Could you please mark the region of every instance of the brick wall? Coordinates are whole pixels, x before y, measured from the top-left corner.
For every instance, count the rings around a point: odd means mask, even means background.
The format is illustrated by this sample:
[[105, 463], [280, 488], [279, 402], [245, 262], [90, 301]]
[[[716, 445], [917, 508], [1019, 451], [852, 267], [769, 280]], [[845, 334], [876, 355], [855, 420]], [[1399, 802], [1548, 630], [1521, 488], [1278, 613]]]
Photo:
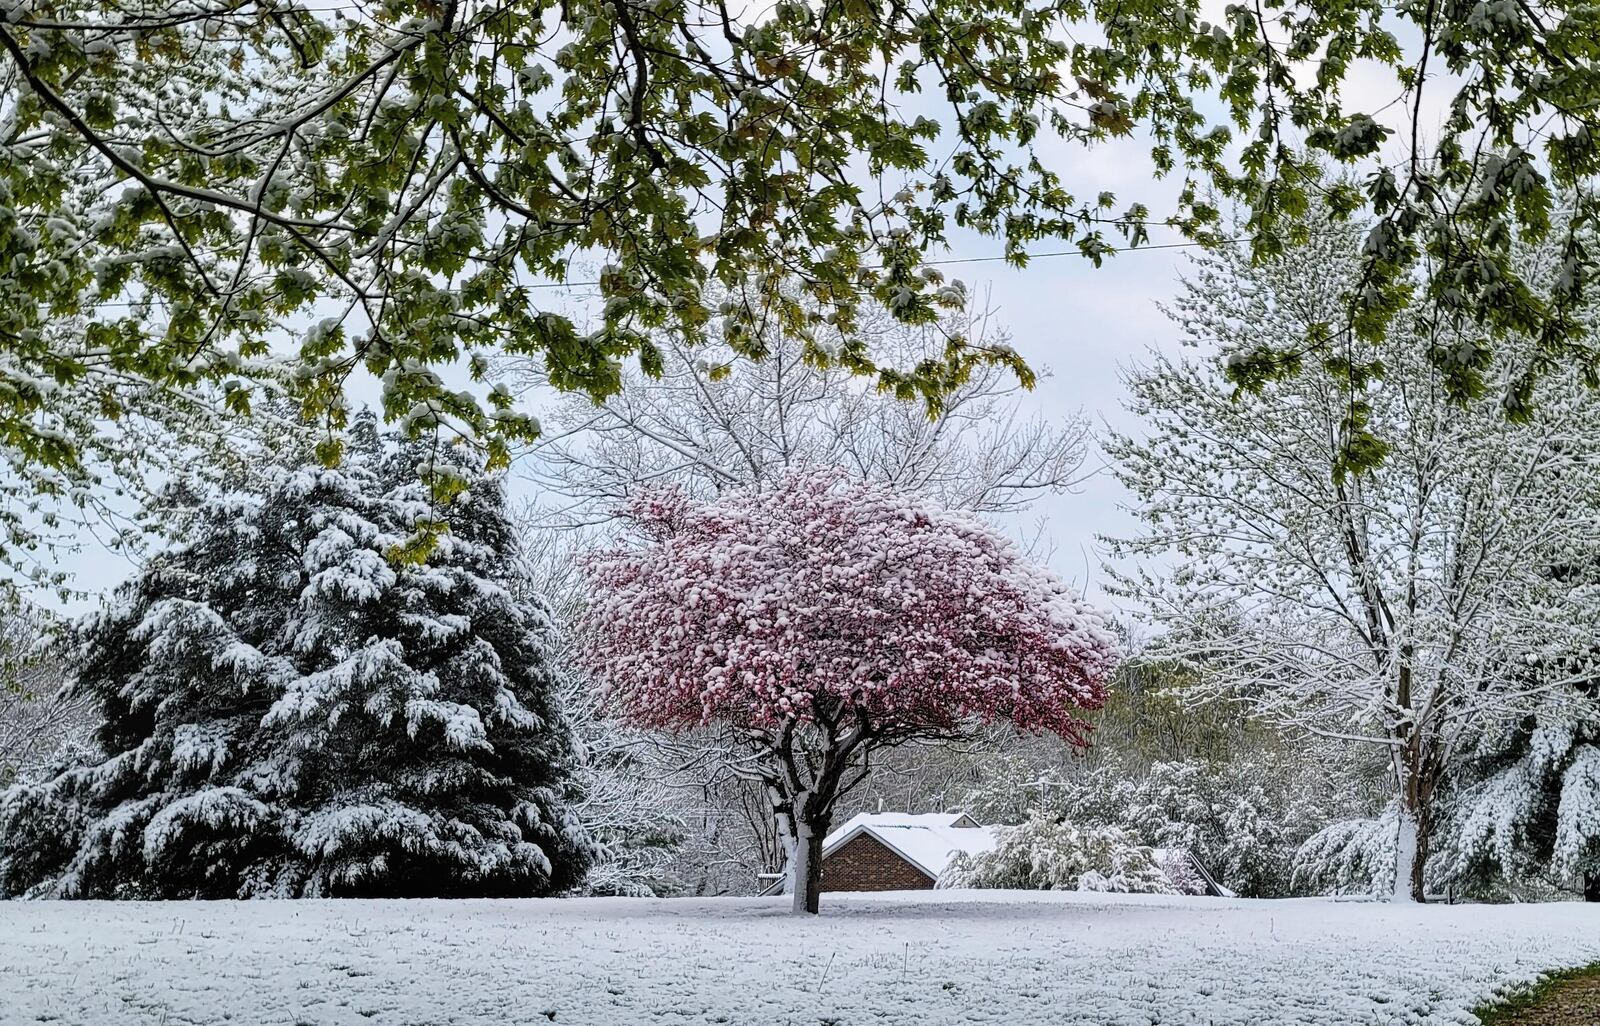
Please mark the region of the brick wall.
[[934, 881], [868, 833], [859, 833], [824, 859], [821, 884], [824, 891], [872, 891], [932, 889]]

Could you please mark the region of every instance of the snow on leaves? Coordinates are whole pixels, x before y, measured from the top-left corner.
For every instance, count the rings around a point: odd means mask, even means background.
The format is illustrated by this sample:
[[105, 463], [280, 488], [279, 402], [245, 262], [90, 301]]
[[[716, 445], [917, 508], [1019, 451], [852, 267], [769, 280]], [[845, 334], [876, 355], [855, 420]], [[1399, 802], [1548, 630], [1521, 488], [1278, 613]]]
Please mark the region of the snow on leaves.
[[258, 830], [271, 817], [271, 809], [238, 787], [208, 787], [169, 803], [153, 816], [142, 831], [144, 859], [154, 864], [162, 860], [174, 846], [193, 844], [192, 831], [202, 829], [222, 834], [248, 835]]
[[1596, 860], [1600, 846], [1600, 748], [1590, 745], [1580, 750], [1562, 775], [1557, 826], [1556, 853], [1559, 863], [1565, 867], [1587, 864], [1591, 868]]

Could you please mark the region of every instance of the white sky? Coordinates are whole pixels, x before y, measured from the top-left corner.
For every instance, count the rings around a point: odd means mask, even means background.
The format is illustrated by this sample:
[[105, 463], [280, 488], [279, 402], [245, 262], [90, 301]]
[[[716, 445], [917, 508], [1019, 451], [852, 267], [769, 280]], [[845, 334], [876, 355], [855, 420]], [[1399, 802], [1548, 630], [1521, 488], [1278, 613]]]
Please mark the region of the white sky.
[[[1098, 270], [1081, 259], [1042, 260], [1021, 272], [991, 265], [968, 280], [981, 291], [987, 285], [1000, 323], [1010, 329], [1013, 345], [1034, 368], [1049, 371], [1026, 401], [1048, 414], [1063, 415], [1081, 409], [1100, 433], [1106, 424], [1136, 433], [1139, 421], [1123, 412], [1121, 370], [1153, 348], [1176, 349], [1177, 333], [1158, 308], [1158, 302], [1174, 297], [1186, 250], [1170, 249], [1123, 253]], [[1137, 523], [1125, 507], [1130, 497], [1111, 474], [1101, 469], [1073, 494], [1049, 496], [1038, 502], [1035, 513], [1053, 549], [1048, 558], [1053, 568], [1100, 602], [1108, 599], [1097, 587], [1103, 548], [1094, 542], [1097, 535], [1126, 535]], [[1097, 451], [1090, 455], [1090, 468], [1103, 467], [1103, 455]]]
[[[1154, 349], [1176, 351], [1178, 334], [1160, 308], [1176, 296], [1190, 248], [1123, 250], [1098, 268], [1080, 256], [1037, 259], [1021, 270], [998, 261], [941, 268], [966, 282], [977, 297], [987, 295], [997, 323], [1011, 334], [1011, 344], [1042, 377], [1027, 402], [1047, 414], [1065, 416], [1081, 409], [1099, 436], [1107, 426], [1137, 434], [1138, 420], [1123, 411], [1122, 371]], [[1130, 535], [1138, 523], [1127, 507], [1130, 496], [1104, 467], [1104, 455], [1093, 450], [1087, 469], [1100, 469], [1072, 494], [1043, 497], [1033, 512], [1034, 520], [1015, 525], [1022, 533], [1042, 528], [1050, 566], [1096, 601], [1115, 607], [1116, 603], [1099, 588], [1104, 547], [1096, 542], [1097, 535]], [[1146, 140], [1120, 140], [1091, 149], [1057, 141], [1046, 150], [1080, 202], [1107, 190], [1117, 195], [1116, 213], [1137, 201], [1146, 204], [1155, 223], [1174, 210], [1181, 179], [1152, 179]], [[955, 239], [950, 258], [990, 257], [1002, 248], [995, 239]], [[1150, 243], [1168, 247], [1185, 242], [1175, 230], [1152, 225]], [[1033, 252], [1060, 251], [1071, 246], [1058, 244], [1031, 246]]]

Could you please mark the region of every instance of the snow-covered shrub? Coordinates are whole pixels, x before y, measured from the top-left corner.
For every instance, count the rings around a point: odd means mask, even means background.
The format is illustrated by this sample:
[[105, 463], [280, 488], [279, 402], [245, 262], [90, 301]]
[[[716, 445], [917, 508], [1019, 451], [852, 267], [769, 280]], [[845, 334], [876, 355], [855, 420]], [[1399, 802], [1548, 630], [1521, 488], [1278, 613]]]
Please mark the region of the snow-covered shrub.
[[1239, 893], [1264, 896], [1290, 893], [1291, 854], [1309, 831], [1326, 822], [1304, 807], [1308, 795], [1285, 765], [1269, 767], [1244, 757], [1226, 764], [1204, 762], [1154, 763], [1145, 775], [1112, 788], [1112, 799], [1121, 805], [1121, 821], [1144, 843], [1191, 852], [1226, 886]]
[[[1296, 883], [1293, 858], [1301, 844], [1360, 799], [1353, 789], [1333, 808], [1333, 793], [1352, 784], [1342, 778], [1337, 789], [1328, 786], [1326, 774], [1316, 783], [1316, 762], [1281, 754], [1270, 759], [1190, 760], [1135, 766], [1113, 754], [1103, 765], [1080, 769], [1069, 764], [1038, 766], [1014, 757], [996, 757], [985, 771], [991, 775], [959, 800], [983, 822], [1014, 821], [1040, 812], [1084, 826], [1115, 826], [1127, 832], [1136, 842], [1153, 848], [1183, 851], [1203, 865], [1220, 884], [1244, 896], [1272, 897], [1303, 893], [1318, 886], [1311, 876]], [[1114, 748], [1117, 739], [1096, 736], [1099, 743]]]
[[516, 519], [522, 543], [512, 589], [520, 597], [545, 601], [553, 615], [547, 637], [551, 663], [558, 677], [557, 700], [573, 731], [577, 756], [571, 769], [578, 793], [572, 808], [594, 844], [594, 859], [579, 891], [584, 895], [662, 897], [682, 892], [675, 865], [686, 836], [686, 815], [700, 796], [675, 786], [674, 773], [657, 755], [652, 737], [619, 723], [601, 708], [598, 683], [574, 664], [574, 654], [580, 643], [580, 621], [589, 596], [581, 560], [594, 542], [584, 533], [553, 525], [537, 509], [527, 508]]
[[944, 887], [1074, 890], [1169, 894], [1180, 893], [1153, 848], [1137, 844], [1127, 832], [1112, 826], [1085, 827], [1038, 813], [1019, 826], [1002, 828], [997, 847], [985, 853], [963, 853], [954, 858], [939, 883]]
[[[119, 898], [239, 897], [319, 895], [533, 895], [573, 887], [587, 866], [590, 847], [569, 808], [570, 732], [556, 704], [546, 649], [549, 619], [542, 602], [515, 599], [503, 575], [517, 547], [497, 481], [418, 445], [386, 445], [365, 416], [339, 469], [284, 456], [214, 490], [186, 481], [171, 501], [184, 504], [188, 537], [120, 589], [112, 606], [87, 625], [75, 688], [103, 707], [102, 760], [82, 762], [45, 781], [12, 789], [0, 804], [0, 894]], [[442, 511], [418, 482], [417, 464], [431, 460], [465, 488]], [[420, 528], [443, 515], [448, 529], [425, 560], [409, 544]]]
[[1296, 885], [1292, 874], [1293, 854], [1304, 841], [1333, 821], [1374, 812], [1383, 806], [1386, 766], [1353, 756], [1348, 747], [1285, 734], [1218, 702], [1196, 706], [1187, 695], [1208, 670], [1205, 660], [1170, 661], [1147, 649], [1120, 664], [1104, 709], [1095, 717], [1095, 745], [1080, 756], [1034, 738], [972, 753], [965, 782], [948, 773], [943, 802], [966, 809], [985, 823], [1021, 823], [1038, 809], [1079, 825], [1114, 825], [1128, 831], [1139, 844], [1187, 852], [1218, 884], [1247, 897], [1275, 897], [1304, 892], [1311, 884]]
[[1392, 804], [1377, 817], [1342, 820], [1331, 824], [1307, 839], [1294, 855], [1294, 875], [1297, 882], [1318, 893], [1366, 894], [1378, 897], [1393, 894], [1397, 847], [1401, 822], [1399, 806]]
[[581, 757], [574, 771], [583, 796], [574, 809], [595, 844], [594, 861], [582, 884], [582, 894], [637, 897], [664, 897], [682, 892], [676, 876], [677, 861], [686, 836], [685, 807], [694, 796], [674, 791], [668, 785], [669, 769], [659, 765], [647, 738], [601, 716], [579, 716], [574, 725], [581, 742]]
[[1197, 869], [1190, 853], [1182, 849], [1161, 848], [1154, 850], [1155, 859], [1174, 890], [1178, 893], [1192, 895], [1202, 895], [1208, 892], [1207, 884]]

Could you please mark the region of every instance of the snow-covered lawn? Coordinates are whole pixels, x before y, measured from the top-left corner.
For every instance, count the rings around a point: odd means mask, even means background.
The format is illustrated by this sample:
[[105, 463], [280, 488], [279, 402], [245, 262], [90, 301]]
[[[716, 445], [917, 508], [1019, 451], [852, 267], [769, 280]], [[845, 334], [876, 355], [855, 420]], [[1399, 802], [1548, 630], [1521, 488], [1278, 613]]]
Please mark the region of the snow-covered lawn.
[[1471, 1006], [1546, 969], [1600, 961], [1600, 905], [1399, 907], [1353, 902], [1261, 901], [1005, 892], [926, 892], [884, 896], [826, 896], [821, 918], [797, 919], [784, 912], [788, 899], [177, 903], [0, 903], [0, 1022], [135, 1026], [278, 1024], [417, 1026], [440, 1024], [673, 1024], [909, 1026], [976, 1023], [1102, 1026], [1472, 1023]]

